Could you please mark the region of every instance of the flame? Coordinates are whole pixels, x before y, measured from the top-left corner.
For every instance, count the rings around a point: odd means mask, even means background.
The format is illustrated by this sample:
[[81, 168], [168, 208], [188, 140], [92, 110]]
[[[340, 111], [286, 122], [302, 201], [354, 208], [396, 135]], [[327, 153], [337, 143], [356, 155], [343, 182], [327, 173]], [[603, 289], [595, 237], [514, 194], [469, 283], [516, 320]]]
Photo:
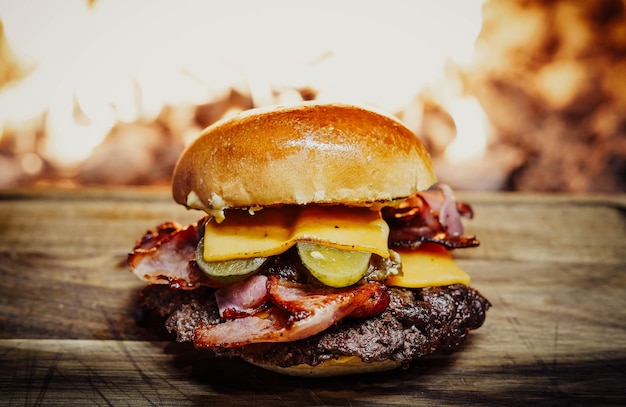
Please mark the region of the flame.
[[[224, 98], [232, 88], [249, 95], [255, 106], [295, 101], [303, 98], [296, 89], [315, 88], [317, 100], [365, 103], [394, 113], [412, 103], [421, 90], [441, 76], [449, 59], [463, 65], [470, 59], [481, 24], [480, 9], [483, 0], [423, 2], [406, 1], [376, 2], [323, 0], [306, 4], [282, 0], [266, 1], [209, 2], [152, 0], [140, 1], [115, 0], [43, 2], [36, 0], [23, 0], [15, 3], [0, 2], [0, 15], [9, 42], [22, 59], [36, 66], [29, 77], [0, 89], [0, 136], [3, 128], [17, 127], [35, 118], [44, 117], [46, 140], [33, 152], [58, 165], [71, 167], [82, 161], [104, 140], [117, 122], [154, 122], [166, 106], [195, 106]], [[31, 156], [29, 167], [34, 172], [39, 167]]]
[[443, 156], [451, 162], [457, 162], [481, 157], [485, 152], [487, 147], [488, 125], [488, 121], [483, 109], [475, 98], [470, 97], [456, 99], [448, 106], [448, 110], [454, 121], [457, 129], [456, 136], [453, 140], [446, 148]]

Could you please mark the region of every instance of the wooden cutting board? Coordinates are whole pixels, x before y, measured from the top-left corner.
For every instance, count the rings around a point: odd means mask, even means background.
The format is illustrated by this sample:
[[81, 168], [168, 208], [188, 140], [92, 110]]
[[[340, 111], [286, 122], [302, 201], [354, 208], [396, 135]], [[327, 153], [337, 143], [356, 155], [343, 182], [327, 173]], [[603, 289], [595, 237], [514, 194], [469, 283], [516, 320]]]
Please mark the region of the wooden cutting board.
[[286, 378], [236, 361], [212, 360], [183, 346], [159, 340], [156, 332], [136, 323], [135, 305], [141, 284], [125, 267], [126, 256], [138, 237], [164, 220], [195, 221], [201, 213], [186, 210], [173, 203], [167, 190], [111, 190], [65, 191], [0, 191], [0, 406], [49, 405], [177, 405], [336, 405], [357, 404], [387, 405], [526, 404], [620, 404], [626, 402], [626, 195], [597, 197], [502, 194], [458, 194], [473, 205], [476, 217], [465, 226], [482, 240], [480, 248], [455, 251], [459, 264], [473, 276], [472, 284], [494, 304], [483, 327], [472, 333], [462, 352], [417, 363], [409, 369], [373, 375], [328, 379]]

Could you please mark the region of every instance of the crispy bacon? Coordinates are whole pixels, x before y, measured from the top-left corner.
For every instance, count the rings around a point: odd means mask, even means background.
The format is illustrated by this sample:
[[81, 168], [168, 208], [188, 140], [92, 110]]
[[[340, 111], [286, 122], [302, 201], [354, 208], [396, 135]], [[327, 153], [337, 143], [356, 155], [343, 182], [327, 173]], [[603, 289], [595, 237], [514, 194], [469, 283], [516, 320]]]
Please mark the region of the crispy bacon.
[[257, 274], [242, 281], [216, 289], [215, 296], [219, 311], [221, 317], [227, 319], [241, 318], [255, 314], [263, 310], [263, 306], [269, 298], [269, 294], [267, 286], [268, 276]]
[[342, 319], [356, 312], [360, 316], [381, 308], [380, 303], [388, 302], [389, 298], [383, 286], [379, 283], [372, 283], [341, 289], [315, 289], [303, 284], [289, 283], [274, 276], [270, 276], [268, 284], [270, 297], [273, 304], [266, 312], [243, 318], [229, 320], [217, 325], [201, 325], [194, 331], [194, 343], [196, 347], [210, 349], [239, 347], [250, 343], [271, 342], [289, 342], [309, 337], [323, 331]]
[[473, 236], [465, 236], [464, 232], [461, 217], [473, 218], [472, 208], [468, 204], [457, 202], [449, 186], [441, 185], [439, 189], [420, 192], [409, 197], [397, 207], [385, 207], [382, 211], [383, 217], [390, 227], [390, 233], [389, 237], [390, 247], [398, 247], [415, 248], [423, 242], [432, 242], [441, 244], [450, 249], [477, 246], [480, 242]]
[[141, 279], [153, 284], [170, 284], [173, 288], [192, 289], [197, 287], [203, 279], [203, 274], [194, 266], [195, 252], [199, 239], [198, 226], [194, 224], [184, 227], [172, 222], [167, 222], [158, 226], [155, 231], [148, 231], [136, 244], [128, 259], [128, 263], [134, 274]]
[[311, 312], [311, 305], [316, 305], [324, 302], [324, 298], [329, 296], [337, 298], [343, 298], [347, 296], [352, 296], [356, 306], [351, 312], [346, 315], [352, 317], [366, 317], [378, 314], [384, 310], [388, 304], [389, 300], [388, 294], [380, 283], [370, 283], [366, 290], [363, 286], [355, 286], [343, 288], [318, 287], [313, 287], [303, 284], [291, 282], [274, 276], [270, 279], [268, 291], [272, 302], [279, 305], [291, 314], [294, 319], [301, 319]]

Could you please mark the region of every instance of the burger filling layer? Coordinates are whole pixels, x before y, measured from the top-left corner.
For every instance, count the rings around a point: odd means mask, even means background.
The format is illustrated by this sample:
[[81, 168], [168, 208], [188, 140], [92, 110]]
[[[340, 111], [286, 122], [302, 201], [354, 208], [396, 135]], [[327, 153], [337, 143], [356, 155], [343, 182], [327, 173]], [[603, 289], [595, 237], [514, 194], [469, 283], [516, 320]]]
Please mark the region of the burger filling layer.
[[236, 348], [251, 344], [293, 342], [309, 338], [334, 326], [345, 319], [369, 319], [384, 312], [389, 304], [391, 287], [413, 290], [422, 288], [469, 284], [469, 276], [457, 267], [447, 251], [451, 248], [475, 246], [479, 242], [472, 236], [464, 236], [459, 228], [460, 216], [472, 216], [469, 207], [450, 200], [450, 195], [440, 191], [412, 196], [398, 206], [375, 211], [363, 208], [327, 207], [320, 206], [264, 209], [252, 215], [242, 210], [217, 225], [208, 218], [186, 228], [168, 222], [149, 232], [139, 241], [129, 257], [129, 264], [136, 275], [151, 283], [167, 284], [176, 291], [210, 290], [208, 301], [215, 302], [219, 317], [215, 320], [200, 321], [193, 330], [193, 337], [186, 336], [183, 340], [192, 340], [197, 347], [213, 349]]

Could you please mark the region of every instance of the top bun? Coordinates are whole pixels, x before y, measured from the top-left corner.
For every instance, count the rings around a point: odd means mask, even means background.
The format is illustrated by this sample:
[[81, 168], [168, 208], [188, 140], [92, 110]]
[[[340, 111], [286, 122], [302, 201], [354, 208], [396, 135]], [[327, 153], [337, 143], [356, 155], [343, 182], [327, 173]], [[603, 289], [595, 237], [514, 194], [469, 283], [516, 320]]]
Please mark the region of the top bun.
[[253, 109], [231, 118], [222, 120], [206, 128], [199, 137], [181, 155], [173, 174], [173, 196], [177, 202], [191, 208], [202, 209], [213, 214], [228, 208], [251, 208], [285, 204], [332, 204], [363, 205], [405, 197], [429, 187], [436, 182], [430, 157], [419, 138], [394, 117], [356, 106], [337, 104], [304, 103], [294, 106]]

